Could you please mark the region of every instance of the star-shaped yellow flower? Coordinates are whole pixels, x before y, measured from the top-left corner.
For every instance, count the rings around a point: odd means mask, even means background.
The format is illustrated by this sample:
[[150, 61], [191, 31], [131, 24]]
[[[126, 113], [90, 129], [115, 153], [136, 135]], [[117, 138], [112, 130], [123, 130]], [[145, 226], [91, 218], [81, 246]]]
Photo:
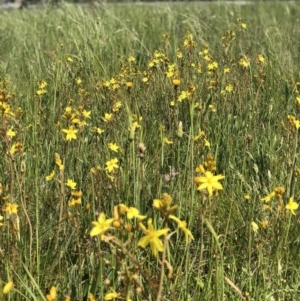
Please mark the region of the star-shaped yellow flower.
[[199, 177], [195, 177], [194, 181], [197, 185], [200, 184], [197, 189], [200, 190], [207, 189], [210, 197], [211, 196], [212, 196], [214, 188], [216, 190], [222, 190], [223, 188], [223, 186], [218, 181], [226, 177], [222, 176], [224, 175], [220, 175], [214, 176], [210, 171], [206, 171], [205, 174], [205, 176]]
[[90, 118], [91, 112], [92, 111], [88, 111], [84, 110], [82, 113], [83, 117], [87, 119], [88, 117], [90, 120], [91, 116]]
[[9, 139], [10, 141], [12, 138], [12, 137], [16, 136], [16, 132], [12, 129], [14, 128], [10, 128], [6, 133], [6, 135]]
[[77, 139], [76, 133], [77, 135], [78, 130], [73, 128], [71, 125], [68, 129], [62, 129], [62, 130], [66, 135], [66, 139], [67, 141], [71, 141], [73, 138], [74, 140]]
[[146, 218], [146, 216], [140, 215], [139, 210], [137, 208], [133, 207], [129, 207], [128, 209], [127, 207], [127, 217], [128, 219], [139, 218], [137, 219], [142, 220]]
[[75, 183], [72, 179], [68, 179], [66, 184], [69, 188], [74, 189], [75, 189], [77, 184], [76, 185], [76, 181]]
[[118, 152], [119, 147], [118, 146], [116, 143], [108, 143], [108, 145], [109, 149], [115, 152]]
[[141, 222], [139, 225], [145, 235], [139, 240], [138, 245], [139, 246], [143, 248], [147, 247], [150, 243], [150, 247], [154, 256], [157, 257], [158, 253], [163, 251], [163, 244], [159, 237], [167, 233], [170, 229], [166, 228], [159, 230], [155, 231], [152, 224], [152, 219], [149, 219], [147, 225], [148, 223], [148, 229], [146, 229], [144, 225]]
[[292, 196], [291, 198], [290, 196], [289, 202], [286, 206], [285, 208], [288, 210], [290, 210], [293, 215], [297, 215], [296, 214], [294, 210], [298, 209], [299, 205], [294, 200], [294, 196]]
[[273, 192], [272, 192], [268, 195], [265, 197], [260, 200], [262, 201], [268, 202], [274, 197], [275, 197], [276, 194], [274, 190]]
[[193, 240], [194, 240], [194, 238], [190, 230], [188, 228], [187, 230], [187, 225], [186, 221], [182, 221], [175, 216], [173, 215], [168, 216], [173, 220], [177, 222], [179, 228], [184, 232], [185, 236], [186, 244], [188, 244], [189, 240], [189, 238]]
[[13, 214], [17, 214], [18, 212], [18, 205], [16, 204], [6, 203], [6, 206], [4, 210], [7, 214], [11, 215]]
[[119, 167], [117, 163], [118, 163], [118, 159], [116, 158], [110, 160], [105, 163], [106, 165], [105, 171], [106, 170], [109, 172], [115, 171], [113, 170], [116, 169]]
[[57, 291], [55, 286], [52, 286], [50, 290], [49, 294], [46, 295], [46, 297], [47, 301], [51, 301], [55, 300], [57, 295]]
[[93, 221], [92, 223], [94, 226], [90, 233], [91, 236], [102, 235], [108, 230], [112, 228], [110, 225], [114, 220], [114, 218], [106, 219], [105, 214], [102, 212], [99, 216], [98, 221]]
[[105, 115], [103, 119], [105, 122], [109, 122], [112, 121], [113, 114], [105, 113]]

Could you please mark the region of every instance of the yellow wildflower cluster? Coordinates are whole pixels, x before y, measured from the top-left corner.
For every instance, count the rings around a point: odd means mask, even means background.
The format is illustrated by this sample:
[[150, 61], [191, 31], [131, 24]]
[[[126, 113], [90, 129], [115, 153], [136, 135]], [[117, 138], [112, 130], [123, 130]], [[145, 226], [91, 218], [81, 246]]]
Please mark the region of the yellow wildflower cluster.
[[290, 125], [298, 130], [300, 126], [300, 121], [293, 116], [292, 115], [288, 115], [288, 120], [290, 123]]
[[204, 176], [194, 177], [194, 182], [197, 186], [197, 190], [201, 191], [202, 190], [207, 189], [208, 193], [210, 197], [212, 196], [214, 191], [222, 190], [223, 186], [218, 182], [226, 177], [222, 176], [224, 175], [216, 175], [216, 177], [213, 173], [216, 169], [216, 163], [212, 155], [208, 155], [206, 160], [203, 165], [199, 165], [196, 169], [196, 172], [200, 172], [200, 173], [204, 174]]
[[[135, 263], [134, 257], [139, 253], [137, 249], [130, 253], [127, 244], [120, 240], [125, 238], [124, 233], [128, 234], [131, 241], [137, 238], [137, 245], [145, 250], [149, 246], [153, 256], [158, 257], [159, 253], [165, 253], [170, 237], [178, 231], [182, 231], [186, 245], [194, 238], [191, 232], [187, 227], [187, 222], [180, 219], [174, 215], [178, 207], [176, 204], [172, 205], [172, 198], [168, 193], [163, 193], [161, 199], [153, 199], [153, 206], [157, 211], [162, 213], [164, 220], [163, 224], [159, 227], [156, 225], [160, 224], [152, 218], [147, 219], [146, 227], [142, 222], [148, 217], [145, 215], [141, 215], [139, 210], [135, 207], [122, 204], [114, 206], [112, 218], [106, 218], [105, 212], [101, 212], [97, 221], [92, 221], [93, 227], [89, 234], [92, 236], [99, 236], [101, 240], [116, 246], [122, 246], [122, 252]], [[128, 295], [121, 295], [125, 293], [110, 288], [110, 291], [104, 296], [104, 300], [111, 300], [115, 298], [121, 297], [126, 300], [130, 300], [130, 288], [126, 294]], [[132, 272], [132, 276], [129, 277], [129, 283], [134, 282], [134, 285], [138, 285], [138, 275], [142, 271], [138, 270], [136, 272]], [[169, 223], [175, 222], [178, 228], [174, 232], [170, 233]], [[111, 281], [107, 280], [104, 282], [109, 286]], [[171, 274], [172, 268], [169, 262], [170, 272]], [[146, 277], [143, 273], [139, 277]], [[141, 290], [140, 285], [138, 290]]]
[[39, 97], [40, 96], [46, 93], [47, 91], [45, 89], [47, 85], [47, 83], [45, 81], [41, 81], [40, 80], [38, 89], [36, 93]]
[[[270, 201], [275, 197], [281, 201], [282, 201], [282, 197], [285, 191], [285, 188], [283, 187], [276, 187], [274, 190], [265, 197], [261, 199], [262, 201], [266, 203]], [[293, 196], [289, 198], [289, 201], [288, 204], [284, 207], [288, 210], [292, 212], [291, 213], [295, 215], [295, 210], [298, 209], [298, 205], [294, 200], [294, 196]], [[270, 207], [266, 205], [264, 205], [265, 210], [266, 209], [270, 209]], [[279, 204], [280, 206], [282, 205], [280, 204]]]
[[[194, 141], [202, 147], [204, 146], [210, 149], [211, 146], [209, 141], [206, 139], [206, 135], [204, 131], [199, 130], [199, 133], [195, 136], [193, 138]], [[213, 158], [212, 157], [212, 162], [209, 161], [209, 157], [206, 162], [203, 164], [207, 165], [208, 168], [211, 168], [211, 163], [213, 162]], [[198, 173], [197, 169], [196, 170]]]

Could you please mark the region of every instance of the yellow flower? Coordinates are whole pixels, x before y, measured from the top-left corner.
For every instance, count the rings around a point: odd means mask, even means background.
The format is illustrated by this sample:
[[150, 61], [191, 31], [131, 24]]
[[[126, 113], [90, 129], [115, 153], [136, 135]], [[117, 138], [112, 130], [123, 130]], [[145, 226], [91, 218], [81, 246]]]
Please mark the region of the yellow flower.
[[293, 215], [297, 215], [296, 214], [294, 210], [298, 209], [299, 205], [294, 201], [294, 196], [292, 196], [291, 198], [290, 196], [289, 202], [286, 206], [285, 208], [288, 210], [290, 210]]
[[205, 169], [203, 165], [201, 164], [198, 166], [197, 166], [195, 170], [196, 172], [205, 173]]
[[203, 183], [198, 186], [197, 190], [200, 190], [207, 189], [210, 197], [213, 193], [213, 189], [220, 190], [224, 189], [223, 188], [219, 181], [220, 180], [226, 177], [222, 176], [224, 175], [220, 175], [214, 176], [210, 171], [206, 171], [204, 177], [195, 177], [194, 182], [198, 185], [199, 183]]
[[267, 210], [271, 211], [271, 207], [268, 205], [264, 204], [263, 206], [263, 210], [267, 211]]
[[297, 129], [299, 129], [300, 125], [300, 121], [296, 119], [293, 121], [296, 128]]
[[300, 121], [295, 118], [294, 116], [288, 115], [288, 119], [290, 123], [296, 127], [296, 129], [299, 129], [300, 125]]
[[118, 293], [113, 290], [112, 292], [107, 294], [104, 296], [104, 300], [109, 301], [107, 300], [112, 300], [118, 297], [119, 295]]
[[133, 56], [129, 56], [128, 61], [128, 62], [132, 63], [130, 62], [135, 62], [135, 58]]
[[178, 98], [178, 102], [180, 102], [185, 99], [190, 97], [191, 93], [188, 91], [182, 91]]
[[126, 82], [126, 86], [129, 90], [133, 85], [133, 83], [131, 82]]
[[3, 294], [8, 294], [9, 292], [13, 287], [13, 281], [8, 281], [10, 282], [6, 283], [3, 289]]
[[11, 215], [13, 214], [17, 214], [18, 212], [18, 205], [16, 204], [6, 203], [6, 206], [4, 210], [7, 214]]
[[173, 79], [173, 81], [172, 82], [175, 87], [178, 87], [180, 84], [180, 80], [178, 79]]
[[115, 178], [115, 177], [111, 175], [106, 172], [106, 175], [109, 180], [113, 182]]
[[275, 197], [276, 194], [274, 190], [273, 192], [272, 192], [268, 195], [265, 197], [260, 200], [262, 201], [268, 202], [274, 197]]
[[44, 81], [40, 81], [39, 85], [39, 89], [44, 89], [47, 85], [48, 84]]
[[208, 63], [207, 69], [210, 71], [214, 70], [218, 68], [218, 63], [214, 61], [213, 63], [209, 64]]
[[137, 208], [133, 207], [129, 207], [128, 209], [127, 207], [127, 217], [128, 219], [137, 218], [140, 220], [142, 220], [146, 218], [147, 217], [139, 214], [139, 210]]
[[119, 111], [122, 106], [122, 105], [121, 101], [117, 101], [116, 104], [115, 102], [112, 108], [112, 111], [116, 113], [117, 112]]
[[38, 95], [42, 95], [46, 93], [47, 91], [44, 89], [41, 89], [37, 90], [36, 94]]
[[268, 220], [263, 220], [261, 223], [262, 228], [265, 229], [267, 228], [268, 224]]
[[62, 131], [66, 134], [66, 138], [67, 142], [69, 140], [71, 141], [73, 139], [77, 139], [76, 133], [77, 135], [78, 130], [74, 129], [71, 125], [68, 129], [62, 129]]
[[64, 169], [64, 165], [63, 165], [61, 160], [59, 154], [55, 153], [55, 163], [59, 168], [59, 170], [63, 170]]
[[90, 120], [91, 116], [90, 118], [91, 112], [92, 111], [88, 111], [84, 110], [82, 113], [83, 117], [87, 119], [88, 117]]
[[56, 299], [57, 293], [55, 286], [52, 286], [50, 290], [50, 293], [46, 295], [46, 299], [49, 301], [52, 301]]
[[163, 251], [163, 244], [159, 237], [167, 233], [170, 229], [166, 228], [159, 230], [155, 231], [152, 224], [152, 219], [149, 219], [147, 225], [148, 223], [148, 229], [146, 229], [144, 225], [141, 222], [139, 225], [145, 235], [139, 240], [138, 245], [139, 246], [143, 248], [147, 247], [150, 243], [150, 247], [154, 256], [157, 257], [158, 253]]
[[12, 137], [16, 136], [16, 132], [12, 129], [14, 128], [10, 128], [6, 133], [6, 135], [9, 139], [10, 141], [12, 138]]
[[104, 120], [106, 122], [108, 122], [112, 120], [113, 114], [111, 114], [105, 113]]
[[225, 91], [230, 92], [234, 91], [233, 90], [233, 86], [230, 84], [225, 87]]
[[174, 73], [174, 70], [169, 70], [166, 72], [166, 76], [169, 78], [173, 77]]
[[177, 222], [179, 228], [184, 232], [185, 236], [186, 244], [188, 244], [189, 240], [189, 238], [193, 240], [194, 240], [194, 238], [192, 234], [188, 228], [187, 230], [187, 225], [186, 221], [182, 221], [175, 216], [173, 215], [169, 215], [170, 219], [172, 219]]
[[77, 85], [80, 85], [82, 83], [82, 79], [79, 77], [75, 79]]
[[111, 225], [111, 224], [114, 220], [114, 218], [106, 219], [105, 214], [102, 212], [99, 216], [98, 221], [93, 221], [92, 223], [94, 226], [90, 233], [90, 236], [102, 235], [108, 230], [113, 228], [109, 226]]
[[178, 48], [177, 53], [177, 58], [180, 59], [184, 56], [183, 55], [182, 53]]
[[242, 67], [247, 68], [250, 66], [250, 60], [246, 57], [240, 59], [239, 63]]
[[75, 189], [77, 184], [76, 185], [76, 181], [75, 183], [72, 179], [68, 179], [66, 185], [72, 189], [72, 190]]
[[106, 162], [106, 164], [105, 162], [106, 166], [105, 170], [109, 170], [107, 171], [110, 172], [115, 171], [113, 170], [119, 168], [118, 164], [116, 163], [118, 163], [118, 159], [116, 158], [112, 159], [111, 160]]
[[46, 181], [48, 181], [52, 180], [55, 174], [55, 171], [53, 170], [50, 175], [46, 176]]
[[99, 135], [103, 133], [105, 131], [97, 127], [96, 127], [93, 129], [94, 133], [95, 133]]
[[80, 198], [78, 199], [71, 199], [68, 203], [68, 204], [70, 207], [74, 207], [80, 205], [81, 203], [81, 199]]
[[7, 282], [4, 286], [3, 291], [4, 296], [5, 295], [8, 294], [11, 289], [13, 288], [14, 284], [12, 281]]
[[205, 55], [204, 58], [205, 60], [209, 62], [210, 61], [212, 60], [210, 56], [209, 55]]
[[257, 61], [261, 63], [264, 63], [265, 59], [263, 55], [261, 54], [260, 53], [257, 57]]
[[210, 148], [211, 144], [210, 146], [210, 142], [206, 139], [204, 139], [204, 143], [205, 141], [204, 145], [209, 148]]
[[173, 141], [172, 141], [165, 137], [164, 139], [164, 143], [167, 144], [173, 144]]
[[257, 224], [253, 221], [251, 222], [251, 226], [254, 232], [256, 233], [257, 232], [259, 228]]
[[166, 211], [169, 209], [172, 202], [172, 197], [167, 193], [163, 193], [161, 199], [154, 199], [153, 202], [153, 207], [154, 207], [159, 210]]
[[245, 194], [247, 195], [244, 195], [244, 199], [248, 201], [250, 199], [250, 195], [249, 194]]
[[89, 296], [88, 294], [89, 301], [96, 301], [96, 299], [94, 295], [90, 293], [89, 292]]
[[118, 146], [116, 143], [108, 143], [108, 145], [109, 149], [110, 149], [115, 152], [118, 152], [119, 147]]
[[9, 152], [12, 156], [16, 151], [16, 143], [14, 143], [10, 149]]
[[274, 191], [276, 195], [276, 197], [281, 198], [285, 191], [285, 188], [283, 187], [276, 187], [274, 190]]

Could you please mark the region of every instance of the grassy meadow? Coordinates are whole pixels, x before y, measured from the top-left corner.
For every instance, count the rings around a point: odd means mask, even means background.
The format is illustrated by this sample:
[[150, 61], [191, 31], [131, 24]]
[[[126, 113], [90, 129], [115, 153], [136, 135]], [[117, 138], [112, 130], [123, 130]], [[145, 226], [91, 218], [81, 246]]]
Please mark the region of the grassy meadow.
[[300, 104], [300, 7], [295, 4], [273, 3], [238, 5], [183, 3], [173, 4], [77, 6], [62, 4], [55, 8], [9, 11], [0, 11], [0, 144], [0, 301], [39, 300], [157, 300], [217, 300], [298, 300], [300, 292], [299, 182], [300, 170], [298, 140]]

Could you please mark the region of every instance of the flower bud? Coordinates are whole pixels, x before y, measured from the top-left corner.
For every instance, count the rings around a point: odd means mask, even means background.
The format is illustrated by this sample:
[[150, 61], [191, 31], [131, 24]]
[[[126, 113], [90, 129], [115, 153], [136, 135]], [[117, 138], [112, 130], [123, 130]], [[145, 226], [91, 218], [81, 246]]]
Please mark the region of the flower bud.
[[126, 82], [126, 86], [129, 90], [133, 85], [133, 83], [131, 82]]
[[177, 137], [180, 138], [184, 137], [183, 136], [183, 128], [181, 120], [178, 125], [177, 133]]
[[178, 79], [173, 79], [172, 84], [173, 82], [174, 87], [177, 88], [180, 84], [180, 80]]
[[135, 137], [135, 133], [136, 127], [135, 125], [132, 125], [130, 129], [129, 140], [132, 141], [133, 141]]
[[113, 225], [114, 228], [120, 228], [121, 226], [121, 222], [118, 220], [114, 220], [112, 225]]

